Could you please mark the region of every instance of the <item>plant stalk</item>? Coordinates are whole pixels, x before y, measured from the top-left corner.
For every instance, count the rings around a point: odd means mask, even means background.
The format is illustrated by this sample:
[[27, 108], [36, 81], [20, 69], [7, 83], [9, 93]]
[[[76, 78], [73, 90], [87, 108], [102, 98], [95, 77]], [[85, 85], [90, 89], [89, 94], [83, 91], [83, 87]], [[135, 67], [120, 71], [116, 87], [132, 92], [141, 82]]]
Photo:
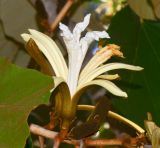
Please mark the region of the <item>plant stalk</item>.
[[[135, 123], [128, 119], [127, 119], [124, 117], [118, 114], [111, 111], [108, 111], [108, 116], [112, 118], [114, 118], [126, 124], [135, 129], [138, 133], [143, 134], [145, 133], [145, 130]], [[91, 111], [95, 109], [95, 106], [87, 105], [78, 105], [77, 108], [79, 110], [84, 110]]]

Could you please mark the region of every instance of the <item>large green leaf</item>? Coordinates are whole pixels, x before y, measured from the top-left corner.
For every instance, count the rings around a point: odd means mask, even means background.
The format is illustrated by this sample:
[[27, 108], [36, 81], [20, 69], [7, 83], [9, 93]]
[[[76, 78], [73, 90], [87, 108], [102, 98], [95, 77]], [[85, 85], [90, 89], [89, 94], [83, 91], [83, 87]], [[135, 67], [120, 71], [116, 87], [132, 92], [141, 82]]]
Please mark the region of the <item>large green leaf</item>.
[[52, 78], [44, 75], [34, 70], [24, 69], [21, 68], [11, 64], [5, 60], [0, 59], [0, 147], [3, 148], [20, 148], [24, 147], [26, 138], [29, 134], [29, 132], [27, 122], [27, 118], [31, 110], [34, 108], [38, 105], [43, 103], [47, 103], [50, 94], [49, 91], [53, 86], [53, 82]]
[[109, 29], [109, 33], [111, 37], [111, 42], [120, 45], [124, 54], [125, 58], [123, 62], [141, 66], [145, 69], [141, 72], [128, 72], [122, 73], [122, 78], [124, 82], [123, 89], [127, 91], [129, 98], [125, 101], [126, 100], [115, 99], [114, 102], [117, 109], [127, 117], [140, 124], [143, 125], [143, 120], [146, 119], [146, 112], [151, 112], [156, 122], [160, 123], [160, 97], [159, 93], [160, 73], [159, 67], [160, 69], [160, 22], [140, 20], [138, 16], [128, 7], [126, 7], [116, 15], [113, 19]]

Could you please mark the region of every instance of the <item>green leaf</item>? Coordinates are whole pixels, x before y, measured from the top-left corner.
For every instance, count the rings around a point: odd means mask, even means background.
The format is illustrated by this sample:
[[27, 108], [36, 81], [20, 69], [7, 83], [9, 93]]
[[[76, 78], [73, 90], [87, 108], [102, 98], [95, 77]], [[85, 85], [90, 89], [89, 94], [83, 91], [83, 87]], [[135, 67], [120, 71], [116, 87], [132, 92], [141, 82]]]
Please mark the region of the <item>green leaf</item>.
[[37, 105], [47, 103], [50, 94], [49, 90], [53, 87], [53, 82], [52, 78], [44, 75], [34, 70], [24, 69], [21, 68], [11, 64], [7, 61], [3, 59], [0, 59], [0, 114], [0, 147], [3, 148], [20, 148], [24, 147], [26, 139], [29, 136], [29, 132], [27, 122], [27, 118], [31, 110], [37, 106]]
[[[127, 71], [127, 72], [121, 74], [124, 86], [123, 90], [127, 90], [128, 96], [128, 100], [122, 100], [114, 99], [114, 103], [117, 109], [127, 117], [132, 120], [139, 124], [143, 125], [143, 122], [146, 117], [146, 112], [152, 112], [153, 118], [156, 123], [160, 123], [159, 117], [160, 109], [160, 98], [159, 91], [160, 73], [159, 69], [160, 65], [160, 22], [154, 21], [140, 21], [140, 18], [128, 7], [126, 7], [116, 15], [113, 19], [109, 29], [109, 33], [111, 37], [111, 42], [120, 45], [125, 57], [124, 62], [128, 64], [140, 65], [145, 69], [141, 72], [131, 72]], [[119, 82], [122, 84], [122, 81]]]

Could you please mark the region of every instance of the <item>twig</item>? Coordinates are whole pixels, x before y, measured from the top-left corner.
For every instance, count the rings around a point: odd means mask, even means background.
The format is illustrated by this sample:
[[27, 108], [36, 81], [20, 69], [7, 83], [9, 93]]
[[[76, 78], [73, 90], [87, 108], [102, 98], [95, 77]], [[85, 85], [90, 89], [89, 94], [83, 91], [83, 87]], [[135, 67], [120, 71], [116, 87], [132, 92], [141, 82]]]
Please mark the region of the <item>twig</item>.
[[69, 144], [74, 144], [72, 145], [79, 146], [80, 145], [80, 141], [78, 140], [63, 140], [62, 142]]
[[120, 145], [118, 146], [122, 145], [123, 145], [123, 144], [122, 140], [118, 139], [109, 139], [99, 140], [88, 139], [84, 140], [85, 145], [90, 146], [104, 146], [108, 145], [113, 146], [113, 145], [115, 146], [118, 145], [116, 146]]
[[[44, 128], [34, 124], [31, 124], [30, 127], [30, 131], [35, 134], [41, 136], [52, 139], [55, 139], [55, 143], [56, 141], [57, 136], [58, 138], [58, 133], [56, 132], [45, 129]], [[132, 127], [140, 133], [141, 136], [142, 134], [142, 136], [144, 140], [144, 135], [143, 135], [145, 131], [139, 126], [133, 122], [119, 115], [118, 114], [111, 111], [108, 112], [108, 116], [109, 116], [113, 118], [117, 119], [122, 122], [127, 124], [128, 125]], [[88, 145], [102, 145], [100, 146], [107, 145], [121, 145], [123, 144], [123, 140], [121, 139], [116, 139], [94, 140], [87, 140], [89, 139], [85, 140], [85, 144]], [[86, 110], [91, 111], [95, 109], [95, 106], [87, 105], [78, 105], [77, 108], [79, 110]], [[131, 144], [138, 143], [136, 142], [140, 141], [140, 135], [138, 138], [132, 138], [131, 140]], [[78, 146], [78, 142], [76, 141], [68, 141], [64, 140], [63, 142], [69, 143], [67, 142], [69, 142], [73, 144]]]
[[[124, 117], [123, 117], [120, 115], [111, 111], [109, 111], [107, 115], [110, 117], [114, 118], [132, 127], [137, 131], [139, 131], [137, 132], [141, 134], [145, 133], [144, 129], [142, 128], [138, 125], [128, 119], [127, 119]], [[95, 109], [95, 106], [87, 105], [78, 105], [77, 108], [79, 110], [90, 110], [91, 111]]]
[[58, 134], [57, 132], [51, 131], [43, 128], [43, 127], [33, 124], [31, 124], [29, 128], [30, 128], [30, 132], [32, 132], [34, 134], [45, 137], [46, 138], [54, 139]]
[[50, 130], [54, 129], [56, 123], [55, 119], [56, 119], [55, 115], [56, 116], [54, 112], [51, 112], [50, 117], [50, 121], [46, 126], [45, 124], [44, 128]]
[[29, 128], [31, 133], [36, 134], [34, 135], [39, 135], [40, 138], [42, 136], [46, 138], [53, 139], [54, 141], [54, 147], [57, 147], [60, 143], [61, 142], [67, 143], [70, 144], [77, 146], [81, 145], [80, 144], [80, 141], [76, 140], [65, 140], [61, 141], [59, 135], [59, 133], [57, 132], [52, 131], [45, 129], [44, 128], [40, 126], [35, 124], [31, 124]]
[[[91, 146], [97, 146], [114, 145], [129, 146], [127, 147], [131, 148], [132, 145], [139, 145], [145, 143], [145, 138], [143, 134], [140, 135], [134, 138], [130, 137], [130, 136], [126, 138], [127, 137], [125, 137], [118, 139], [100, 139], [96, 140], [90, 139], [84, 139], [84, 145]], [[64, 140], [59, 137], [59, 133], [45, 129], [44, 128], [34, 124], [31, 124], [30, 127], [30, 131], [35, 134], [41, 136], [46, 137], [44, 138], [49, 138], [54, 140], [54, 147], [52, 148], [58, 148], [59, 144], [62, 142], [74, 145], [77, 147], [81, 146], [80, 145], [80, 141], [76, 140]]]
[[117, 145], [122, 146], [129, 145], [127, 146], [131, 148], [133, 146], [141, 144], [144, 142], [144, 137], [140, 136], [140, 137], [131, 138], [133, 137], [127, 139], [127, 141], [124, 137], [124, 139], [100, 139], [96, 140], [90, 139], [86, 139], [84, 140], [84, 144], [88, 146], [104, 146], [108, 145], [113, 146], [113, 145], [115, 146]]
[[54, 21], [51, 25], [51, 31], [53, 32], [56, 28], [59, 23], [64, 17], [69, 9], [72, 5], [74, 1], [75, 0], [67, 0], [66, 4], [64, 6], [60, 12], [57, 16]]
[[61, 141], [58, 135], [54, 138], [54, 143], [53, 148], [58, 148], [61, 142]]
[[44, 148], [44, 137], [40, 136], [38, 136], [39, 140], [40, 148]]

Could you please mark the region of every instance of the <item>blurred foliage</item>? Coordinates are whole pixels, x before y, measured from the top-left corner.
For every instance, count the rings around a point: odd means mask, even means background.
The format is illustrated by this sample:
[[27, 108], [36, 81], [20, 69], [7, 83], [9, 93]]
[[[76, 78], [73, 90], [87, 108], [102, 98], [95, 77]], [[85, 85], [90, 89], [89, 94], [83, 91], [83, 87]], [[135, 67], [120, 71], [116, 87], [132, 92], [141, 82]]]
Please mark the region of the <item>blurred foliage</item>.
[[154, 10], [155, 14], [158, 19], [160, 19], [160, 1], [158, 0], [150, 0], [152, 4], [152, 6]]
[[30, 5], [28, 1], [24, 0], [16, 0], [12, 1], [8, 0], [1, 0], [0, 3], [0, 19], [3, 25], [3, 28], [6, 35], [19, 42], [22, 42], [22, 40], [20, 36], [21, 33], [26, 32], [27, 29], [30, 28], [38, 29], [37, 24], [35, 17], [36, 13], [35, 9]]
[[158, 0], [139, 0], [141, 1], [137, 0], [128, 0], [128, 3], [130, 6], [135, 12], [138, 16], [144, 19], [154, 20], [159, 19], [160, 19], [160, 1]]
[[144, 121], [145, 128], [146, 130], [146, 134], [149, 140], [151, 141], [152, 145], [153, 148], [159, 148], [160, 146], [160, 142], [159, 144], [160, 138], [160, 126], [159, 128], [153, 120], [152, 121], [152, 116], [149, 112], [147, 113], [148, 119]]
[[30, 1], [22, 0], [16, 0], [12, 1], [8, 0], [1, 0], [0, 3], [0, 56], [4, 57], [8, 59], [14, 63], [24, 67], [27, 66], [30, 59], [30, 57], [26, 54], [24, 50], [24, 46], [21, 46], [21, 43], [23, 43], [20, 34], [27, 31], [28, 28], [33, 28], [37, 30], [38, 30], [38, 27], [36, 17], [36, 12], [32, 5], [28, 2]]
[[156, 20], [156, 17], [152, 6], [151, 2], [150, 2], [147, 0], [139, 0], [141, 1], [137, 0], [128, 0], [129, 5], [132, 9], [133, 10], [134, 10], [136, 14], [140, 16], [141, 18], [146, 19], [152, 20]]
[[12, 40], [6, 38], [3, 28], [2, 24], [0, 22], [0, 55], [3, 56], [4, 56], [7, 51], [8, 55], [7, 55], [11, 61], [14, 57], [14, 54], [18, 47], [17, 46]]
[[[132, 120], [141, 125], [143, 125], [143, 121], [145, 118], [146, 112], [151, 112], [156, 122], [160, 124], [159, 116], [160, 110], [159, 91], [160, 73], [159, 69], [160, 63], [160, 34], [157, 32], [160, 32], [160, 22], [156, 21], [152, 21], [142, 20], [128, 7], [126, 7], [113, 18], [110, 27], [108, 31], [111, 37], [111, 42], [120, 45], [125, 57], [124, 62], [144, 67], [144, 70], [138, 74], [133, 72], [132, 73], [126, 72], [121, 74], [123, 82], [123, 89], [127, 91], [129, 97], [127, 101], [116, 99], [114, 100], [114, 104], [117, 110], [118, 110], [126, 117]], [[119, 83], [122, 84], [122, 81]]]

